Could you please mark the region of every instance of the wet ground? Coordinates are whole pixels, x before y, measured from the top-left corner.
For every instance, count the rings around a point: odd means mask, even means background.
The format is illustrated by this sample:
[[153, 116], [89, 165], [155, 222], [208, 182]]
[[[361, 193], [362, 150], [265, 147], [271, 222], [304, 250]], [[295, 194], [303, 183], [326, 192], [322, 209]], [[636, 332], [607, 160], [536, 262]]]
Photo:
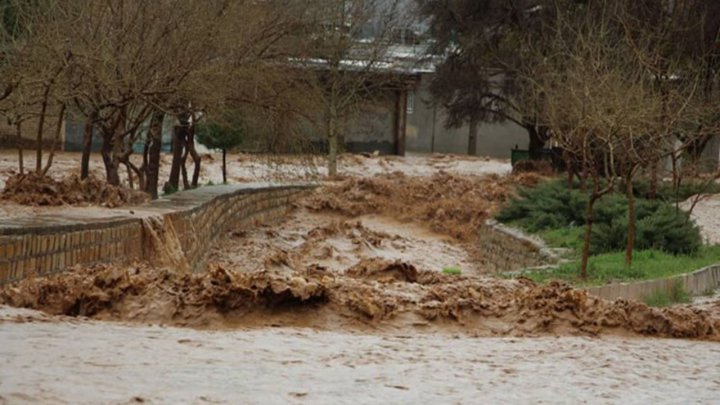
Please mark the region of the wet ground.
[[339, 404], [376, 403], [612, 403], [639, 404], [716, 403], [720, 389], [720, 344], [682, 340], [561, 337], [517, 338], [475, 338], [442, 333], [418, 334], [380, 334], [329, 332], [291, 328], [271, 328], [258, 330], [206, 331], [153, 326], [140, 326], [77, 320], [51, 320], [25, 311], [24, 322], [12, 320], [19, 310], [0, 308], [0, 403], [122, 404], [127, 403], [316, 403]]

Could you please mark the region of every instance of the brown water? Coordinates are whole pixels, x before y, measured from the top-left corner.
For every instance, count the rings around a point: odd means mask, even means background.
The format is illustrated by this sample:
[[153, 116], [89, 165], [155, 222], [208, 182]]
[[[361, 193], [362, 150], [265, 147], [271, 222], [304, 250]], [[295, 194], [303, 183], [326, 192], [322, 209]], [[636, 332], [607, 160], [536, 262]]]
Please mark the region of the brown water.
[[146, 402], [160, 404], [190, 403], [253, 404], [284, 403], [354, 404], [359, 403], [607, 403], [639, 404], [716, 403], [720, 385], [720, 347], [717, 343], [665, 339], [602, 337], [474, 338], [446, 333], [368, 333], [333, 332], [299, 328], [273, 328], [227, 331], [201, 331], [184, 328], [131, 325], [49, 317], [28, 311], [0, 307], [0, 403], [116, 404]]

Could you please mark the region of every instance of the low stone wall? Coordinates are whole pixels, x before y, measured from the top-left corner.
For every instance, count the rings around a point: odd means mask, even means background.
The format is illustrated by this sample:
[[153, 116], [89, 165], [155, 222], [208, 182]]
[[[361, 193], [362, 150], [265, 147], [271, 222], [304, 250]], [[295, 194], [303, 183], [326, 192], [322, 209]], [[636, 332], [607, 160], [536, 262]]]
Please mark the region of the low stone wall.
[[75, 265], [91, 265], [96, 263], [123, 262], [144, 259], [155, 261], [162, 258], [158, 243], [173, 246], [182, 252], [171, 252], [184, 257], [179, 258], [190, 270], [201, 267], [210, 244], [220, 235], [232, 227], [278, 215], [289, 209], [293, 200], [301, 193], [308, 190], [309, 186], [251, 184], [240, 186], [222, 186], [206, 187], [173, 195], [142, 206], [111, 210], [103, 217], [58, 215], [15, 218], [0, 224], [0, 283], [16, 281], [31, 275], [45, 275], [58, 272]]
[[487, 266], [493, 270], [506, 272], [555, 263], [560, 259], [552, 250], [547, 247], [543, 241], [526, 234], [520, 230], [502, 224], [494, 220], [488, 220], [479, 235], [479, 243], [487, 257]]
[[623, 283], [611, 284], [598, 287], [587, 288], [586, 291], [591, 294], [608, 300], [625, 299], [631, 299], [641, 301], [655, 293], [662, 291], [669, 292], [678, 284], [683, 287], [686, 292], [691, 295], [700, 295], [716, 289], [720, 286], [720, 264], [715, 264], [689, 273], [668, 278], [631, 283]]

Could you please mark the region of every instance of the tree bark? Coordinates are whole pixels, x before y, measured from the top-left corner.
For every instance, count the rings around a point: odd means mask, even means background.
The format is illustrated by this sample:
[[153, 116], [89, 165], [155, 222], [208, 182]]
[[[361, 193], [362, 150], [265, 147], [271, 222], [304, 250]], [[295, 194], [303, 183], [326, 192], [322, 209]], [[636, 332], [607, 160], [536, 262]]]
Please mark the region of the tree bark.
[[17, 140], [16, 138], [18, 153], [18, 157], [19, 171], [20, 175], [24, 175], [24, 157], [22, 145], [22, 121], [18, 120], [15, 124], [16, 130], [16, 134]]
[[222, 151], [222, 168], [223, 184], [227, 184], [227, 178], [226, 159], [226, 154], [227, 150], [223, 148]]
[[327, 126], [328, 144], [328, 173], [330, 177], [337, 176], [337, 163], [338, 145], [337, 126], [336, 119], [335, 115], [331, 112], [328, 118]]
[[42, 171], [42, 147], [44, 124], [46, 114], [49, 95], [50, 87], [49, 85], [46, 85], [43, 95], [43, 101], [42, 101], [37, 132], [36, 159], [36, 173], [41, 175]]
[[180, 170], [185, 142], [184, 141], [187, 128], [181, 121], [180, 125], [175, 126], [172, 144], [172, 163], [169, 177], [168, 184], [171, 189], [176, 191], [179, 190]]
[[103, 160], [106, 172], [106, 180], [109, 184], [114, 185], [120, 185], [120, 181], [119, 172], [118, 168], [119, 166], [116, 161], [113, 157], [113, 139], [112, 135], [103, 134], [103, 143], [101, 153]]
[[594, 205], [598, 197], [594, 193], [588, 201], [586, 206], [585, 221], [586, 221], [583, 242], [582, 258], [581, 261], [580, 277], [583, 281], [587, 279], [587, 270], [590, 253], [590, 245], [592, 232], [593, 220], [593, 213]]
[[145, 191], [150, 194], [152, 199], [158, 199], [158, 193], [160, 158], [162, 143], [162, 126], [165, 115], [165, 113], [157, 109], [151, 117], [150, 126], [148, 133], [149, 144], [147, 162], [147, 171]]
[[126, 162], [124, 164], [126, 167], [128, 179], [128, 185], [130, 189], [134, 189], [134, 183], [132, 170], [130, 164]]
[[628, 226], [627, 231], [626, 254], [625, 260], [628, 267], [632, 267], [635, 235], [636, 224], [635, 203], [635, 199], [632, 180], [632, 174], [629, 174], [626, 178], [626, 193], [628, 201]]
[[659, 161], [655, 160], [651, 162], [651, 177], [650, 182], [649, 199], [656, 199], [657, 195], [658, 188], [659, 182]]
[[60, 109], [52, 146], [47, 160], [46, 165], [42, 172], [43, 175], [46, 175], [50, 168], [53, 162], [54, 156], [59, 145], [61, 136], [62, 126], [64, 119], [64, 115], [66, 107], [64, 103], [62, 103]]
[[199, 176], [201, 167], [202, 160], [200, 156], [197, 152], [195, 146], [194, 138], [195, 134], [195, 122], [194, 119], [188, 129], [188, 134], [186, 142], [186, 147], [189, 154], [193, 161], [194, 165], [193, 170], [193, 174], [190, 186], [193, 189], [198, 187]]
[[538, 159], [540, 156], [540, 151], [545, 147], [546, 138], [544, 134], [534, 125], [530, 125], [525, 129], [528, 131], [529, 139], [529, 147], [528, 147], [530, 159]]
[[478, 136], [479, 128], [479, 124], [477, 119], [471, 118], [469, 124], [468, 149], [467, 151], [468, 155], [473, 156], [477, 155]]
[[81, 179], [86, 179], [89, 175], [89, 161], [92, 148], [93, 132], [94, 122], [94, 118], [91, 117], [86, 120], [84, 127], [83, 142], [83, 150], [81, 160]]

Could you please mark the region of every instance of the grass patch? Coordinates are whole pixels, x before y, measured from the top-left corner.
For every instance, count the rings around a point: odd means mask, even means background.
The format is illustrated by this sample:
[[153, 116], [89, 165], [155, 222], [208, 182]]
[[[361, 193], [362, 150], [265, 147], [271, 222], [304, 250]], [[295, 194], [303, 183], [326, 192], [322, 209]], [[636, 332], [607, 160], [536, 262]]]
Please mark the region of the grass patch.
[[678, 282], [673, 285], [670, 291], [666, 291], [660, 290], [644, 298], [643, 300], [648, 306], [657, 307], [665, 307], [680, 303], [689, 303], [691, 300], [689, 294], [683, 289], [682, 283]]
[[564, 228], [546, 230], [538, 232], [537, 235], [541, 237], [545, 241], [548, 246], [555, 248], [561, 248], [570, 249], [575, 252], [579, 252], [582, 251], [584, 227], [568, 227]]
[[452, 275], [461, 275], [462, 273], [460, 268], [456, 267], [446, 267], [441, 271], [445, 274]]
[[579, 260], [563, 264], [556, 268], [544, 271], [523, 273], [524, 276], [541, 283], [553, 280], [563, 280], [578, 286], [587, 286], [602, 285], [611, 282], [622, 282], [646, 280], [668, 277], [693, 271], [712, 264], [720, 262], [720, 246], [704, 246], [694, 255], [675, 255], [655, 250], [635, 251], [632, 269], [625, 266], [625, 252], [619, 252], [602, 254], [590, 257], [588, 267], [588, 280], [579, 280]]

